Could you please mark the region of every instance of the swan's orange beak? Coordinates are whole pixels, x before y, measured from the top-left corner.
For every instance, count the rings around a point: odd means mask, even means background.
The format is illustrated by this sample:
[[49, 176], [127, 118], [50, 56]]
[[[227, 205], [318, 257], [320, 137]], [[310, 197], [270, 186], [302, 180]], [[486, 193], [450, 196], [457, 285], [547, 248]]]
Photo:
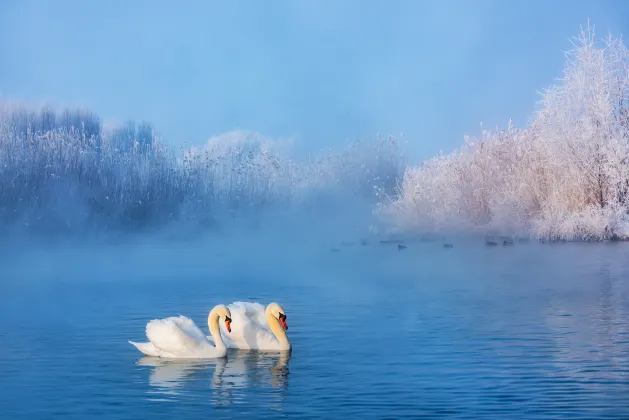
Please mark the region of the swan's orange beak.
[[226, 324], [227, 331], [231, 333], [231, 319], [227, 318], [225, 321], [225, 326]]
[[288, 329], [288, 327], [286, 323], [286, 316], [282, 314], [279, 316], [279, 320], [283, 328], [286, 330]]

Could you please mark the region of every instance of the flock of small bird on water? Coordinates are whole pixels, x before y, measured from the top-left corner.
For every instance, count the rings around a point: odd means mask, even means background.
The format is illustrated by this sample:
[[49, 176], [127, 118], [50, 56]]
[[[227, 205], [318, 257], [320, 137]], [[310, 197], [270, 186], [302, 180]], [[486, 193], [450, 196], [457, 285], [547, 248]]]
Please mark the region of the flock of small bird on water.
[[[515, 242], [515, 238], [508, 236], [500, 236], [496, 237], [490, 236], [485, 237], [485, 246], [492, 247], [501, 245], [504, 246], [512, 246]], [[387, 239], [378, 241], [382, 245], [397, 245], [397, 249], [401, 251], [408, 248], [407, 242], [402, 239]], [[521, 243], [525, 243], [529, 241], [529, 237], [517, 238], [517, 242]], [[341, 245], [345, 247], [355, 245], [355, 243], [343, 241]], [[454, 248], [454, 244], [450, 243], [444, 243], [443, 248]], [[362, 246], [366, 246], [370, 243], [366, 239], [362, 239], [360, 242]], [[567, 243], [565, 239], [551, 240], [550, 242]], [[341, 252], [340, 248], [337, 247], [331, 248], [331, 252]], [[548, 241], [544, 239], [539, 239], [539, 242], [543, 244]]]

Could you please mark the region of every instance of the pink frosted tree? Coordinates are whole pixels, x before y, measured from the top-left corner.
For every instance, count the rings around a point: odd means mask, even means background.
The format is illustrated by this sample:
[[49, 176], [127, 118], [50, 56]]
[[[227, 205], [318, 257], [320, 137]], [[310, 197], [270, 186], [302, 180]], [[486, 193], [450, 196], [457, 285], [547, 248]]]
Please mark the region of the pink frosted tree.
[[609, 37], [599, 46], [595, 41], [593, 28], [588, 25], [575, 40], [574, 47], [568, 54], [564, 74], [559, 83], [543, 92], [539, 110], [528, 128], [518, 130], [510, 124], [507, 129], [490, 132], [483, 130], [479, 139], [467, 138], [464, 146], [454, 153], [431, 160], [419, 166], [407, 169], [397, 195], [381, 202], [376, 211], [389, 230], [420, 233], [447, 229], [570, 239], [598, 239], [627, 235], [627, 191], [629, 184], [629, 127], [627, 105], [629, 90], [629, 53], [622, 40]]

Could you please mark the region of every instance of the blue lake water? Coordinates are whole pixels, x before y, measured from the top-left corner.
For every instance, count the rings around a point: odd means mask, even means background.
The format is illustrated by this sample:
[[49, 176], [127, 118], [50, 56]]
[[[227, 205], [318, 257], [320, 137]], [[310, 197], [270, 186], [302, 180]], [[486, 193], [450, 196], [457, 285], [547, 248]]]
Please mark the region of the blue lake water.
[[[283, 417], [316, 418], [572, 418], [629, 418], [629, 244], [526, 244], [489, 248], [476, 244], [462, 244], [446, 250], [440, 243], [413, 243], [405, 250], [378, 244], [345, 246], [338, 253], [319, 246], [295, 243], [281, 250], [258, 243], [241, 246], [231, 243], [218, 250], [180, 243], [176, 245], [98, 248], [82, 247], [3, 254], [0, 258], [4, 273], [0, 282], [0, 405], [2, 419], [100, 418], [107, 419], [260, 418]], [[216, 304], [239, 300], [278, 301], [286, 308], [293, 351], [290, 356], [231, 351], [225, 359], [205, 361], [166, 361], [143, 357], [127, 340], [145, 341], [144, 327], [150, 319], [182, 314], [190, 317], [207, 332], [206, 314]]]

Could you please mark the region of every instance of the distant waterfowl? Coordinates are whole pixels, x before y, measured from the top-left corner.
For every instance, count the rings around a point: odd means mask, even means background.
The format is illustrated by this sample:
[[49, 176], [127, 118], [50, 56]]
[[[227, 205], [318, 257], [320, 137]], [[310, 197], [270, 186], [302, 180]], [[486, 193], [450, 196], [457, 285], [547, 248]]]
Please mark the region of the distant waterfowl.
[[224, 305], [217, 305], [210, 312], [208, 318], [208, 326], [213, 343], [209, 341], [203, 333], [190, 318], [183, 316], [152, 320], [146, 326], [146, 334], [149, 342], [143, 343], [129, 342], [145, 355], [165, 358], [182, 359], [204, 359], [225, 357], [226, 353], [226, 346], [222, 338], [218, 320], [223, 317], [224, 323], [223, 327], [228, 334], [231, 330], [231, 311]]
[[398, 250], [402, 250], [407, 248], [407, 246], [402, 244], [398, 244]]
[[403, 240], [398, 240], [393, 239], [389, 240], [380, 240], [380, 243], [383, 244], [400, 244], [404, 242]]
[[486, 241], [486, 245], [489, 246], [494, 246], [499, 245], [496, 242], [492, 241]]
[[291, 345], [286, 332], [288, 328], [286, 321], [286, 312], [278, 303], [272, 302], [266, 308], [259, 303], [247, 302], [235, 302], [227, 306], [234, 319], [234, 326], [231, 333], [221, 326], [221, 338], [228, 348], [268, 351], [282, 351], [291, 350]]
[[442, 246], [445, 248], [452, 248], [455, 246], [452, 244], [447, 243]]

